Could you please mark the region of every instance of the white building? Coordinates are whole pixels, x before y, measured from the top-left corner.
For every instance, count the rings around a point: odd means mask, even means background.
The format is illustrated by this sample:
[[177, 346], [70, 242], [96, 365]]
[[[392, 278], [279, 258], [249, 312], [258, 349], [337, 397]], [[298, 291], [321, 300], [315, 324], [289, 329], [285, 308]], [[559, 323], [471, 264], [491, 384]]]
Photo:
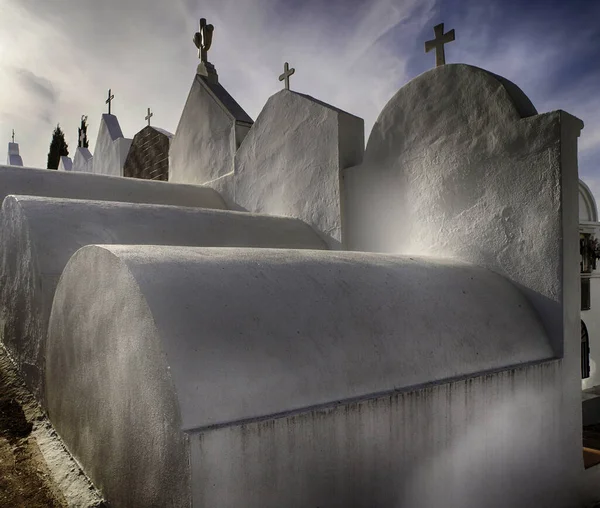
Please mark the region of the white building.
[[581, 264], [581, 310], [582, 328], [581, 332], [582, 344], [582, 386], [584, 390], [600, 385], [600, 311], [600, 270], [596, 269], [596, 260], [593, 254], [595, 250], [595, 241], [600, 235], [600, 225], [596, 202], [588, 186], [580, 179], [579, 184], [579, 221]]

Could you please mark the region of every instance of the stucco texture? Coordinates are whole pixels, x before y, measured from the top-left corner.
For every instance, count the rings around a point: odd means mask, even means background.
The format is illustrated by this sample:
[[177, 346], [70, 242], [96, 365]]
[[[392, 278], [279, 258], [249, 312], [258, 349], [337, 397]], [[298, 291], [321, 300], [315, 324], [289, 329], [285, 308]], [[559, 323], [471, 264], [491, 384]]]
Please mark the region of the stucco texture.
[[308, 225], [296, 219], [208, 209], [22, 196], [9, 196], [4, 201], [0, 218], [0, 339], [6, 346], [33, 392], [43, 402], [43, 370], [48, 320], [58, 279], [69, 259], [79, 248], [91, 244], [140, 244], [204, 246], [294, 248], [325, 249], [326, 245]]
[[[452, 64], [433, 69], [412, 80], [393, 97], [382, 111], [370, 135], [363, 164], [344, 171], [345, 238], [349, 249], [455, 257], [486, 267], [505, 275], [529, 292], [538, 310], [549, 322], [560, 315], [563, 236], [562, 181], [563, 171], [577, 175], [576, 142], [582, 123], [564, 112], [538, 114], [524, 94], [512, 83], [481, 69], [461, 64]], [[561, 329], [561, 335], [553, 338], [556, 354], [562, 354], [563, 341], [561, 323], [554, 323], [548, 327]], [[570, 149], [575, 151], [573, 160], [563, 160]]]
[[149, 203], [219, 209], [225, 209], [226, 205], [219, 193], [211, 188], [193, 185], [171, 185], [164, 182], [119, 178], [100, 175], [86, 174], [74, 171], [69, 172], [0, 166], [0, 202], [9, 194], [112, 201], [140, 203]]
[[103, 114], [101, 119], [92, 165], [92, 173], [114, 176], [123, 176], [123, 169], [132, 140], [124, 137], [121, 130], [117, 117], [110, 114]]
[[234, 154], [250, 126], [252, 121], [219, 84], [211, 84], [204, 76], [196, 75], [169, 150], [169, 182], [181, 183], [204, 184], [233, 171], [234, 163]]
[[287, 90], [282, 90], [269, 99], [235, 155], [235, 189], [234, 200], [237, 205], [252, 212], [293, 216], [302, 219], [315, 227], [323, 236], [332, 248], [341, 248], [342, 236], [340, 193], [340, 169], [361, 163], [364, 146], [364, 120], [309, 97]]
[[[49, 326], [46, 383], [49, 414], [61, 437], [99, 485], [107, 485], [106, 475], [118, 482], [118, 470], [127, 470], [134, 462], [124, 449], [108, 469], [98, 454], [98, 447], [111, 449], [128, 442], [130, 433], [149, 439], [165, 430], [156, 421], [137, 417], [133, 424], [127, 415], [144, 411], [145, 398], [135, 394], [168, 373], [169, 381], [159, 392], [175, 391], [178, 411], [167, 418], [179, 421], [182, 430], [195, 432], [250, 419], [267, 417], [357, 398], [368, 398], [384, 392], [549, 358], [553, 352], [541, 322], [523, 294], [505, 279], [487, 270], [456, 261], [371, 254], [307, 250], [202, 248], [145, 246], [87, 246], [70, 259], [57, 288]], [[158, 365], [145, 350], [145, 335], [158, 338], [165, 363], [162, 374], [152, 370], [128, 371], [143, 349], [145, 361]], [[84, 282], [88, 273], [110, 276], [120, 288], [120, 278], [136, 280], [128, 291], [115, 291], [101, 284]], [[280, 506], [290, 506], [289, 480], [283, 479], [276, 496]], [[204, 469], [192, 472], [192, 483], [210, 491]], [[370, 428], [355, 429], [357, 442], [365, 443], [374, 437]], [[125, 486], [115, 484], [103, 494], [118, 501]], [[98, 385], [105, 376], [122, 381], [121, 389]], [[343, 463], [330, 473], [342, 483], [348, 480]], [[143, 320], [122, 310], [130, 306], [146, 308]], [[224, 453], [220, 467], [227, 471], [238, 460]], [[194, 506], [243, 506], [222, 501]], [[154, 454], [157, 470], [166, 467], [160, 454]], [[142, 475], [127, 481], [145, 485], [147, 479]], [[121, 347], [123, 333], [136, 344]], [[83, 433], [107, 439], [82, 439]], [[111, 406], [111, 419], [100, 415]], [[307, 479], [312, 473], [304, 469], [300, 474]], [[219, 482], [233, 482], [233, 475]], [[120, 321], [128, 322], [122, 333]], [[104, 324], [110, 315], [110, 328]]]

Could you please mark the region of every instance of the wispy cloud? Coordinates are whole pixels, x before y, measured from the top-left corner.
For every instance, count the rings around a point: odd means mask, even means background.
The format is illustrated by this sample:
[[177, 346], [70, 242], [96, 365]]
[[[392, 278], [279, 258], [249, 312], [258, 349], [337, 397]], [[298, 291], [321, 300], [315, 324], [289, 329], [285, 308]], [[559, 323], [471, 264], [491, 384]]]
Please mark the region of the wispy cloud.
[[92, 150], [108, 87], [117, 96], [112, 106], [126, 136], [131, 137], [143, 127], [147, 107], [152, 107], [156, 125], [175, 131], [198, 61], [192, 38], [201, 16], [217, 27], [209, 57], [216, 66], [222, 83], [254, 119], [270, 95], [282, 88], [278, 78], [286, 60], [297, 70], [291, 81], [292, 88], [364, 118], [367, 134], [386, 102], [410, 79], [433, 66], [434, 55], [424, 53], [423, 42], [433, 36], [432, 25], [444, 21], [447, 29], [456, 28], [457, 40], [446, 47], [448, 61], [477, 65], [513, 80], [530, 97], [540, 112], [561, 108], [583, 119], [586, 125], [580, 141], [581, 174], [597, 174], [593, 163], [600, 155], [600, 99], [596, 99], [600, 72], [572, 70], [575, 55], [592, 61], [590, 42], [598, 31], [590, 21], [580, 26], [564, 16], [577, 15], [579, 24], [593, 17], [582, 9], [549, 9], [515, 7], [513, 0], [463, 0], [309, 0], [302, 3], [279, 0], [102, 0], [0, 0], [0, 134], [7, 140], [14, 127], [26, 165], [41, 166], [45, 161], [53, 125], [60, 122], [74, 147], [80, 115], [89, 115]]
[[[72, 144], [76, 145], [76, 128], [82, 114], [89, 114], [92, 147], [108, 87], [115, 93], [114, 111], [126, 136], [132, 136], [143, 127], [146, 107], [152, 107], [157, 125], [174, 132], [195, 72], [198, 56], [192, 40], [200, 16], [207, 17], [216, 27], [210, 59], [216, 66], [223, 84], [252, 117], [256, 118], [269, 96], [282, 88], [278, 78], [285, 60], [297, 69], [291, 87], [362, 117], [369, 127], [385, 103], [409, 77], [406, 70], [409, 55], [388, 44], [387, 38], [412, 42], [435, 7], [435, 0], [337, 0], [326, 3], [313, 0], [300, 5], [272, 0], [209, 0], [205, 1], [181, 0], [166, 3], [159, 0], [61, 0], [0, 0], [3, 14], [0, 27], [0, 67], [3, 71], [0, 88], [11, 93], [0, 95], [0, 131], [8, 135], [13, 127], [20, 133], [21, 149], [26, 164], [40, 166], [45, 160], [51, 136], [51, 127], [40, 122], [41, 100], [50, 112], [51, 124], [60, 122]], [[23, 76], [9, 70], [16, 67], [28, 69], [41, 84], [51, 82], [55, 95], [44, 98], [31, 87], [22, 87]]]

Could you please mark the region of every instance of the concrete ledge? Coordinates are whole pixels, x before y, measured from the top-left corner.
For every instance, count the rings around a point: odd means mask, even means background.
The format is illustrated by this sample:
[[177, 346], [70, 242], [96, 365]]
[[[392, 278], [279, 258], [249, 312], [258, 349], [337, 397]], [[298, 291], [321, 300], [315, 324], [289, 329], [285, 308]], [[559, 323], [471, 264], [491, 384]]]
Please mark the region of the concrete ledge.
[[[88, 244], [103, 243], [208, 246], [294, 248], [324, 249], [325, 245], [311, 227], [296, 219], [217, 210], [167, 206], [20, 196], [9, 196], [4, 200], [0, 222], [0, 340], [4, 343], [18, 365], [29, 387], [43, 403], [43, 379], [45, 344], [48, 321], [55, 289], [61, 274], [70, 257], [80, 248]], [[84, 278], [90, 282], [91, 273]]]

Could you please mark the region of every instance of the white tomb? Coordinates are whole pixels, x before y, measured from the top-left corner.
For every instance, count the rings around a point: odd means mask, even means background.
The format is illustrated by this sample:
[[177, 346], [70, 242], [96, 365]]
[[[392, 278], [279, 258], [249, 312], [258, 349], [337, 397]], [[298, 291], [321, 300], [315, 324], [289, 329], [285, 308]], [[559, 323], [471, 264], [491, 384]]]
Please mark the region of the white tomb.
[[73, 161], [72, 171], [77, 172], [89, 173], [93, 173], [93, 157], [91, 153], [88, 148], [82, 147], [77, 147]]
[[61, 156], [60, 159], [59, 164], [57, 169], [60, 171], [72, 171], [73, 167], [73, 162], [70, 157], [66, 156]]
[[342, 239], [342, 220], [339, 170], [361, 163], [364, 149], [364, 123], [362, 119], [306, 95], [287, 90], [280, 91], [268, 100], [254, 124], [220, 84], [211, 82], [209, 78], [197, 74], [170, 149], [169, 162], [169, 181], [195, 183], [211, 186], [220, 192], [230, 207], [257, 213], [285, 214], [306, 221], [317, 230], [332, 248], [340, 248]]
[[23, 161], [20, 155], [19, 150], [19, 144], [14, 142], [9, 142], [8, 144], [7, 165], [14, 166], [18, 166], [23, 167]]
[[[320, 506], [415, 506], [430, 508], [570, 507], [591, 499], [582, 489], [581, 396], [577, 253], [577, 138], [583, 123], [562, 111], [539, 115], [517, 86], [484, 70], [464, 65], [447, 65], [431, 70], [408, 83], [388, 102], [372, 131], [362, 165], [362, 145], [340, 142], [355, 139], [356, 120], [320, 110], [287, 90], [274, 97], [270, 105], [291, 104], [290, 126], [325, 141], [318, 145], [305, 133], [297, 137], [300, 145], [320, 147], [330, 168], [309, 171], [309, 179], [342, 171], [338, 189], [329, 184], [318, 194], [307, 193], [313, 186], [300, 178], [284, 178], [280, 163], [269, 164], [269, 153], [299, 169], [292, 133], [258, 126], [273, 139], [251, 142], [261, 153], [251, 154], [238, 166], [250, 130], [238, 151], [235, 119], [223, 112], [197, 78], [172, 145], [194, 117], [203, 135], [189, 133], [190, 149], [179, 144], [179, 179], [220, 185], [230, 205], [243, 208], [236, 200], [256, 194], [266, 201], [305, 192], [306, 208], [289, 198], [277, 205], [280, 214], [295, 216], [313, 209], [313, 217], [299, 217], [314, 225], [340, 215], [343, 246], [380, 253], [206, 247], [89, 245], [77, 251], [67, 264], [56, 291], [49, 323], [46, 363], [46, 396], [50, 417], [67, 446], [111, 503], [135, 508], [156, 505], [266, 508]], [[189, 103], [215, 110], [207, 131]], [[237, 168], [259, 175], [238, 195]], [[316, 126], [303, 107], [323, 117]], [[339, 161], [331, 160], [332, 147], [339, 147]], [[274, 118], [285, 113], [276, 109], [263, 117]]]
[[218, 81], [216, 71], [206, 75], [196, 74], [179, 123], [171, 143], [169, 154], [169, 182], [203, 184], [222, 177], [232, 172], [234, 167], [234, 155], [254, 122]]
[[124, 137], [116, 116], [111, 114], [103, 114], [101, 119], [99, 131], [95, 147], [94, 156], [92, 160], [92, 173], [99, 174], [114, 176], [123, 176], [123, 169], [132, 140]]

